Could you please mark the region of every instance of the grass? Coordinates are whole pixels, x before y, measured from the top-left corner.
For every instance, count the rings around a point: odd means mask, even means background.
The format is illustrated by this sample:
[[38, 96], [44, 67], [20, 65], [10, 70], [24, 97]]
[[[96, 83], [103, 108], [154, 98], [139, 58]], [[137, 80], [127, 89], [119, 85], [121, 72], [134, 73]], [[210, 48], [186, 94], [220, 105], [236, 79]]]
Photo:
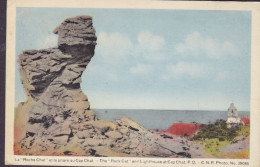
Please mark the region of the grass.
[[230, 154], [221, 153], [221, 150], [226, 146], [232, 143], [235, 139], [236, 138], [240, 136], [246, 136], [246, 137], [250, 135], [250, 126], [248, 125], [241, 125], [237, 127], [233, 128], [228, 128], [225, 120], [219, 120], [212, 124], [202, 125], [201, 128], [198, 133], [193, 136], [191, 140], [196, 141], [202, 144], [203, 144], [204, 150], [212, 155], [216, 157], [223, 158], [248, 158], [249, 154], [249, 149]]
[[192, 137], [192, 140], [198, 140], [213, 139], [217, 139], [220, 141], [232, 141], [238, 134], [239, 127], [233, 128], [228, 128], [225, 120], [219, 120], [212, 124], [202, 125], [201, 128], [197, 134]]
[[237, 137], [238, 136], [243, 136], [241, 135], [245, 136], [249, 136], [250, 132], [250, 125], [246, 125], [244, 126], [240, 126], [238, 133]]
[[204, 150], [209, 153], [216, 157], [219, 156], [220, 152], [220, 150], [226, 146], [227, 145], [231, 143], [231, 142], [226, 140], [224, 141], [219, 141], [219, 139], [215, 138], [213, 139], [205, 139], [203, 142]]

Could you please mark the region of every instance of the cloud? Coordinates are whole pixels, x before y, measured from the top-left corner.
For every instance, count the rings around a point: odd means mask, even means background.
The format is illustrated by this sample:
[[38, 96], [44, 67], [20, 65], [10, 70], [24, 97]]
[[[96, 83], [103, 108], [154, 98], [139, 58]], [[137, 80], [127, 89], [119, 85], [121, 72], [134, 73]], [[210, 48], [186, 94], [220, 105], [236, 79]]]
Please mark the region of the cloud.
[[165, 44], [165, 40], [161, 36], [155, 35], [148, 31], [144, 31], [140, 33], [137, 38], [138, 42], [141, 46], [142, 47], [151, 51], [155, 51], [161, 49], [164, 44]]
[[138, 42], [136, 46], [135, 44], [135, 50], [134, 48], [135, 54], [136, 55], [142, 57], [144, 60], [149, 61], [157, 61], [164, 60], [168, 57], [162, 52], [165, 50], [163, 50], [165, 43], [165, 39], [162, 37], [158, 35], [152, 33], [148, 31], [143, 31], [138, 34], [137, 39]]
[[38, 49], [43, 49], [48, 48], [57, 47], [58, 41], [58, 36], [54, 34], [49, 34], [49, 35], [44, 38], [45, 39], [39, 40], [40, 41], [36, 42], [36, 46], [33, 48]]
[[226, 56], [236, 56], [238, 53], [236, 46], [232, 43], [228, 41], [221, 42], [214, 39], [210, 37], [204, 37], [198, 32], [193, 32], [192, 34], [188, 34], [185, 39], [183, 43], [180, 43], [175, 46], [176, 53], [180, 54], [184, 56], [194, 56], [196, 57], [204, 55], [209, 58], [214, 59], [218, 59], [222, 58]]
[[[144, 60], [153, 61], [163, 60], [167, 57], [162, 53], [163, 46], [165, 45], [165, 41], [163, 37], [154, 34], [148, 31], [142, 31], [136, 36], [131, 38], [125, 34], [116, 32], [112, 33], [102, 32], [97, 35], [97, 42], [96, 53], [101, 55], [100, 56], [106, 61], [113, 62], [125, 59], [131, 55], [140, 57], [144, 59]], [[138, 42], [136, 43], [132, 42], [135, 38]]]
[[115, 74], [111, 73], [107, 75], [107, 78], [111, 81], [117, 81], [118, 80], [118, 76]]
[[130, 68], [130, 72], [133, 74], [149, 74], [147, 73], [151, 72], [152, 68], [150, 65], [142, 64], [138, 64], [137, 66]]
[[216, 76], [216, 80], [218, 81], [222, 81], [227, 80], [234, 79], [235, 75], [232, 75], [232, 73], [228, 71], [220, 71], [222, 72], [218, 72]]
[[114, 58], [123, 57], [130, 53], [133, 48], [133, 45], [127, 35], [120, 33], [110, 33], [102, 32], [98, 34], [97, 41], [98, 45], [97, 46], [96, 51], [100, 53], [103, 58], [106, 59]]
[[164, 75], [163, 76], [164, 80], [165, 78], [166, 80], [171, 78], [174, 77], [174, 78], [183, 77], [200, 78], [206, 76], [207, 72], [205, 65], [201, 63], [191, 62], [181, 62], [183, 61], [179, 62], [175, 65], [171, 64], [166, 67], [167, 73]]
[[164, 60], [168, 57], [164, 54], [160, 53], [149, 53], [147, 54], [143, 54], [143, 58], [146, 60], [156, 61], [163, 60]]

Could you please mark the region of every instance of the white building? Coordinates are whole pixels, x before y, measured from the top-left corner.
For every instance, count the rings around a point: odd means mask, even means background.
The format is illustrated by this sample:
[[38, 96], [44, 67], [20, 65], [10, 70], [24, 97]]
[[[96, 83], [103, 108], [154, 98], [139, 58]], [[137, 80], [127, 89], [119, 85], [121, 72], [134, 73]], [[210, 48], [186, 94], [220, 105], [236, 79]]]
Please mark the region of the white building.
[[242, 124], [242, 122], [240, 118], [239, 119], [237, 109], [234, 105], [234, 103], [231, 103], [229, 108], [228, 109], [228, 115], [227, 124], [229, 128], [232, 128], [237, 126], [241, 124]]

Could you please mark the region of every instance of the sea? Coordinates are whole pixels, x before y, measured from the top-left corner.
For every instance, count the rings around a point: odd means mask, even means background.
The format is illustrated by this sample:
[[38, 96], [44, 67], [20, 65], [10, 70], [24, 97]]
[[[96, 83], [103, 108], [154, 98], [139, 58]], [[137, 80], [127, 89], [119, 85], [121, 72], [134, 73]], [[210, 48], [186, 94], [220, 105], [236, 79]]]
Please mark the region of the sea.
[[[228, 112], [226, 111], [220, 111], [198, 110], [158, 110], [138, 109], [92, 109], [95, 111], [98, 118], [108, 120], [113, 122], [114, 121], [123, 117], [126, 117], [131, 119], [148, 129], [155, 129], [166, 130], [174, 123], [193, 123], [204, 124], [213, 123], [217, 120], [222, 119], [226, 120]], [[250, 117], [250, 112], [248, 111], [238, 111], [239, 118], [240, 117]]]

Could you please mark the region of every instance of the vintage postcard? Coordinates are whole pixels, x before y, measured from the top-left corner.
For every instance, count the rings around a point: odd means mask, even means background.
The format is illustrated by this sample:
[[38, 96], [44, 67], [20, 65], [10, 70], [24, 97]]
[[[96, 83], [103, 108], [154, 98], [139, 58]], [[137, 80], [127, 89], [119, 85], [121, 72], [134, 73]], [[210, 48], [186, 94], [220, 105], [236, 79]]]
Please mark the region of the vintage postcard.
[[259, 166], [259, 119], [260, 105], [259, 101], [260, 51], [260, 7], [259, 3], [223, 2], [183, 2], [161, 1], [94, 1], [90, 0], [68, 1], [54, 1], [8, 0], [7, 17], [6, 132], [6, 164], [20, 165], [79, 166], [232, 166]]

